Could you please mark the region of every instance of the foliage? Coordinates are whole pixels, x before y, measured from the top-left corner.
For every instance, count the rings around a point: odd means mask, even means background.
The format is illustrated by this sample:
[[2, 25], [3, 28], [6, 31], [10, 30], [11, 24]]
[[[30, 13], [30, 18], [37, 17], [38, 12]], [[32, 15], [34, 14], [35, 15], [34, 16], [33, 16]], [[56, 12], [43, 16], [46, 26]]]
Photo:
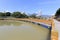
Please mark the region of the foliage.
[[25, 12], [23, 13], [16, 11], [18, 12], [12, 12], [14, 13], [8, 12], [0, 12], [0, 17], [5, 17], [3, 18], [7, 17], [11, 17], [20, 18], [36, 18], [36, 14], [33, 13], [32, 15], [28, 16]]
[[55, 16], [60, 16], [60, 7], [56, 12]]
[[9, 12], [4, 13], [7, 15], [5, 16], [11, 16], [11, 13]]
[[36, 18], [36, 14], [32, 13], [34, 14], [30, 15], [30, 17], [35, 18]]
[[21, 18], [22, 16], [21, 12], [13, 12], [12, 17]]
[[25, 18], [28, 18], [28, 14], [27, 16], [24, 12], [22, 15], [24, 16], [21, 17]]
[[5, 13], [1, 12], [0, 13], [0, 17], [4, 17], [5, 15]]

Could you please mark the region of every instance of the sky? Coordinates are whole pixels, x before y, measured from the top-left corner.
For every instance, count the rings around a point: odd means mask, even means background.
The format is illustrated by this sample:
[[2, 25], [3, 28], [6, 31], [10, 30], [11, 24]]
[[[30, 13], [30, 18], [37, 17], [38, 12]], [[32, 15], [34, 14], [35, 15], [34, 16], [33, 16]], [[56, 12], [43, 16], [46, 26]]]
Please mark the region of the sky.
[[56, 12], [59, 7], [60, 9], [60, 0], [0, 0], [0, 12], [8, 11], [11, 12], [18, 11], [22, 12], [26, 12], [28, 14], [37, 13], [39, 15], [54, 15]]

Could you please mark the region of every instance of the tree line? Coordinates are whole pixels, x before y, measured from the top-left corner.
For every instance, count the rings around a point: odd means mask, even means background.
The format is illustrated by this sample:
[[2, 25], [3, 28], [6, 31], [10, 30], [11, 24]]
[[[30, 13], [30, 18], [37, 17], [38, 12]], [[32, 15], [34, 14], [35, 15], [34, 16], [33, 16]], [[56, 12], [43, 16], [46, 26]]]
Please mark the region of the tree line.
[[10, 13], [12, 12], [0, 12], [0, 17], [5, 17], [3, 18], [8, 17], [20, 18], [30, 18], [28, 17], [36, 18], [36, 15], [34, 14], [28, 16], [26, 13], [16, 12]]
[[[36, 14], [35, 13], [30, 15], [27, 15], [24, 11], [23, 13], [21, 12], [16, 11], [18, 12], [11, 12], [13, 13], [9, 12], [0, 12], [0, 18], [3, 17], [3, 18], [8, 17], [13, 17], [18, 18], [41, 18], [41, 16], [37, 17], [36, 16]], [[60, 8], [56, 11], [55, 15], [55, 19], [56, 18], [60, 17]]]

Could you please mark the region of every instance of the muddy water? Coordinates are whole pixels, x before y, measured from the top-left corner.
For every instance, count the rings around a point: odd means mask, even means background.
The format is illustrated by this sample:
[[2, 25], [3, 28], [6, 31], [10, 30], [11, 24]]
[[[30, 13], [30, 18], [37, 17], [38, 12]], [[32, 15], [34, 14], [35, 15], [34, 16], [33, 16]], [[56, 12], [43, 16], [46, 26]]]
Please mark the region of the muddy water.
[[41, 26], [30, 23], [26, 22], [18, 21], [9, 21], [3, 20], [5, 21], [0, 21], [0, 40], [47, 40], [48, 39], [49, 31], [48, 29]]

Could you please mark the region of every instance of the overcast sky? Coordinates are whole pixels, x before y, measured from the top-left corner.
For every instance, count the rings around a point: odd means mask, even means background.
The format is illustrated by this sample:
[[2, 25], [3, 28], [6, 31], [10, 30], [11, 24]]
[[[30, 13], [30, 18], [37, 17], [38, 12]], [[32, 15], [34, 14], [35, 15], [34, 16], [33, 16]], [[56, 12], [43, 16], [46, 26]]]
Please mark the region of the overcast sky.
[[[8, 11], [12, 12], [15, 11], [19, 11], [28, 13], [32, 14], [33, 13], [39, 13], [37, 14], [42, 13], [40, 14], [47, 15], [51, 15], [55, 14], [56, 11], [59, 7], [60, 9], [60, 0], [0, 0], [0, 11]], [[41, 11], [42, 12], [40, 12], [40, 11]]]

